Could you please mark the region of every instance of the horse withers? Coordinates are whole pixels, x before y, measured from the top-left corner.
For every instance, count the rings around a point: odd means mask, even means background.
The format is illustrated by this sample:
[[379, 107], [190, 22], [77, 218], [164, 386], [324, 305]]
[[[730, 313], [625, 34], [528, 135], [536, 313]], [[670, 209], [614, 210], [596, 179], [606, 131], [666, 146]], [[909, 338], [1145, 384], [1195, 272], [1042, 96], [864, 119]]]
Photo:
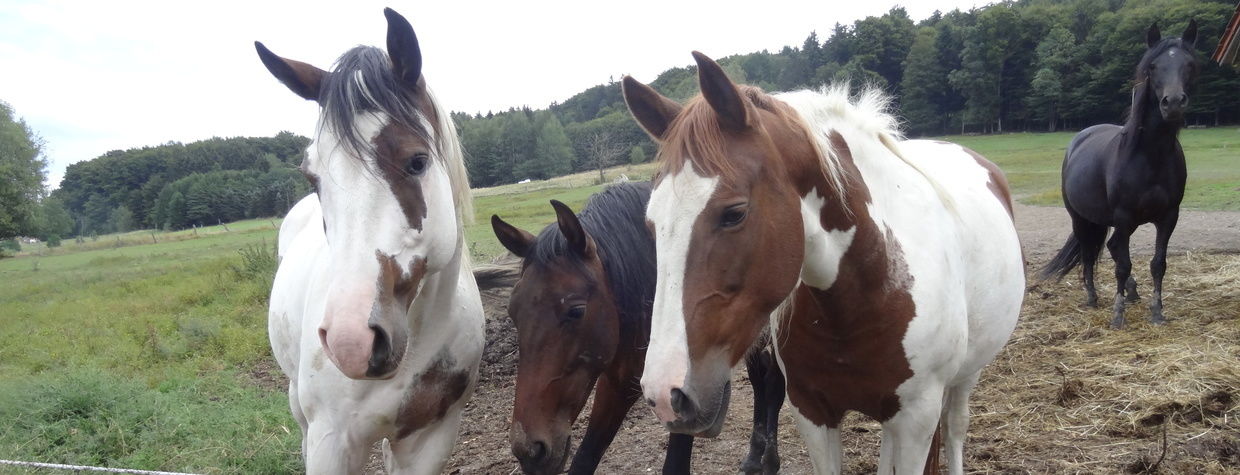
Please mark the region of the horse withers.
[[[592, 474], [640, 393], [639, 385], [650, 328], [650, 317], [655, 285], [655, 245], [644, 220], [651, 189], [649, 182], [614, 185], [591, 197], [579, 216], [558, 201], [551, 201], [558, 219], [535, 236], [493, 216], [492, 223], [497, 238], [511, 253], [522, 258], [521, 273], [510, 298], [509, 315], [518, 331], [519, 359], [511, 434], [512, 450], [525, 473], [559, 474], [571, 451], [571, 429], [594, 387], [594, 399], [585, 436], [572, 459], [568, 474]], [[763, 344], [751, 351], [746, 362], [755, 393], [754, 420], [750, 451], [741, 468], [746, 473], [776, 473], [779, 468], [776, 434], [779, 409], [783, 401], [783, 377]], [[672, 434], [669, 438], [663, 473], [689, 473], [692, 443], [691, 435]]]
[[1097, 306], [1094, 269], [1109, 228], [1115, 228], [1106, 244], [1115, 263], [1116, 290], [1111, 327], [1118, 329], [1125, 325], [1125, 303], [1139, 300], [1131, 268], [1129, 241], [1131, 234], [1142, 224], [1153, 223], [1156, 229], [1155, 250], [1150, 266], [1154, 291], [1149, 304], [1151, 323], [1162, 324], [1166, 320], [1162, 310], [1162, 282], [1165, 274], [1167, 245], [1178, 220], [1179, 206], [1183, 198], [1187, 173], [1184, 154], [1178, 140], [1188, 103], [1188, 92], [1198, 73], [1198, 63], [1194, 47], [1197, 31], [1195, 20], [1191, 20], [1180, 38], [1162, 39], [1156, 23], [1147, 30], [1147, 50], [1137, 66], [1131, 106], [1124, 125], [1101, 124], [1090, 127], [1077, 134], [1067, 148], [1061, 174], [1063, 200], [1072, 222], [1072, 233], [1056, 256], [1040, 271], [1040, 277], [1061, 279], [1077, 265], [1081, 265], [1088, 306]]
[[387, 8], [387, 54], [378, 48], [359, 46], [342, 55], [331, 72], [278, 56], [256, 41], [259, 56], [270, 72], [293, 92], [320, 105], [318, 127], [301, 166], [315, 191], [292, 208], [279, 229], [279, 264], [270, 299], [269, 336], [276, 360], [289, 379], [290, 408], [302, 431], [302, 449], [308, 473], [360, 473], [373, 443], [383, 438], [385, 463], [390, 473], [439, 473], [454, 445], [464, 405], [473, 392], [483, 346], [483, 308], [464, 249], [462, 221], [472, 213], [461, 148], [451, 118], [433, 97], [421, 72], [422, 60], [415, 33], [405, 18]]
[[757, 88], [733, 84], [716, 62], [695, 52], [702, 94], [683, 106], [627, 76], [622, 83], [625, 99], [636, 120], [659, 144], [659, 169], [647, 214], [655, 235], [658, 268], [650, 343], [641, 385], [658, 418], [674, 433], [710, 433], [723, 423], [729, 400], [728, 374], [767, 326], [786, 381], [787, 395], [817, 473], [842, 472], [841, 420], [848, 411], [858, 411], [883, 423], [878, 473], [912, 474], [935, 468], [941, 434], [951, 474], [963, 474], [963, 449], [968, 421], [968, 399], [983, 369], [1007, 342], [1016, 323], [1024, 292], [1024, 267], [1004, 176], [991, 162], [960, 146], [937, 141], [901, 141], [881, 93], [872, 90], [850, 100], [848, 86], [770, 95]]

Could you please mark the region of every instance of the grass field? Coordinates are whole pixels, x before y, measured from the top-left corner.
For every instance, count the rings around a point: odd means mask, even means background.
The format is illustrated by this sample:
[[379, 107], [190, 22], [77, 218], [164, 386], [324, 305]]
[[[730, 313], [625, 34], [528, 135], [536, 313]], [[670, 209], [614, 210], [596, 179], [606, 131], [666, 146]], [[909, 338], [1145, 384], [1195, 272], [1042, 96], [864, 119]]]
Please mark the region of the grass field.
[[[272, 248], [278, 220], [253, 220], [172, 233], [143, 231], [89, 238], [53, 249], [28, 244], [17, 258], [0, 260], [0, 422], [0, 458], [214, 473], [285, 473], [299, 471], [299, 433], [288, 411], [284, 391], [272, 383], [264, 316], [273, 263], [260, 259], [245, 259], [240, 252]], [[474, 259], [486, 260], [502, 252], [490, 231], [492, 213], [534, 233], [554, 219], [548, 200], [556, 198], [579, 210], [589, 195], [601, 189], [594, 171], [540, 182], [476, 190], [477, 219], [465, 229]], [[1070, 133], [946, 137], [976, 150], [998, 163], [1007, 173], [1018, 197], [1028, 202], [1057, 204], [1058, 168]], [[1190, 173], [1187, 208], [1240, 210], [1240, 128], [1185, 130], [1182, 137], [1188, 156]], [[634, 180], [649, 178], [652, 164], [608, 170], [608, 181], [623, 173]]]
[[[1060, 187], [1060, 168], [1066, 148], [1075, 132], [1044, 134], [1025, 133], [983, 136], [949, 136], [942, 139], [968, 146], [998, 164], [1007, 176], [1017, 198], [1028, 204], [1061, 206]], [[1213, 210], [1240, 210], [1240, 127], [1221, 127], [1205, 129], [1189, 129], [1182, 131], [1180, 139], [1186, 155], [1188, 174], [1186, 194], [1182, 207], [1190, 209]]]

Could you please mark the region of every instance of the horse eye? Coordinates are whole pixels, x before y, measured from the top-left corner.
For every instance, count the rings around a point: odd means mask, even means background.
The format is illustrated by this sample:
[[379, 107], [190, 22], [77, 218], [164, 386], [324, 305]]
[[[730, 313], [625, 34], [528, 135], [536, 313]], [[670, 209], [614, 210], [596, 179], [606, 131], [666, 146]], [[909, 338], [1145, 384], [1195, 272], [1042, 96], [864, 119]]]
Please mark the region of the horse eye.
[[410, 158], [405, 167], [405, 172], [411, 175], [418, 176], [422, 175], [427, 169], [429, 164], [429, 160], [427, 155], [423, 153], [419, 153]]
[[576, 305], [569, 308], [565, 315], [567, 319], [575, 320], [579, 320], [585, 315], [586, 311], [586, 305]]
[[722, 214], [720, 220], [720, 227], [725, 228], [730, 228], [738, 225], [743, 222], [747, 215], [748, 208], [747, 204], [738, 204], [726, 208]]

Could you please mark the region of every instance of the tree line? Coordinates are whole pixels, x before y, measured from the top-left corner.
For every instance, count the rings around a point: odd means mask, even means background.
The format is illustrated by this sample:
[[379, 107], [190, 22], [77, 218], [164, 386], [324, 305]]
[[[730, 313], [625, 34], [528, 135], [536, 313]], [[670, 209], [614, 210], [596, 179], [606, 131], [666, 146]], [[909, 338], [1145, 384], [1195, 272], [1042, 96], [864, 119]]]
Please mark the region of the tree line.
[[[1231, 0], [1028, 0], [999, 3], [968, 11], [937, 12], [917, 23], [899, 6], [880, 16], [863, 18], [850, 25], [836, 24], [825, 40], [812, 31], [801, 45], [722, 58], [718, 60], [733, 80], [775, 91], [815, 88], [838, 80], [881, 87], [895, 99], [896, 111], [909, 135], [1050, 131], [1119, 121], [1129, 104], [1133, 70], [1145, 49], [1144, 32], [1156, 21], [1166, 36], [1177, 36], [1192, 18], [1200, 24], [1197, 45], [1202, 57], [1200, 75], [1190, 103], [1189, 124], [1215, 125], [1240, 121], [1240, 77], [1235, 69], [1210, 63], [1206, 56], [1214, 48], [1234, 8]], [[472, 186], [488, 186], [611, 166], [631, 154], [652, 157], [655, 147], [628, 114], [615, 78], [541, 110], [523, 108], [488, 114], [454, 114], [467, 154]], [[664, 95], [683, 102], [697, 93], [696, 67], [669, 68], [649, 83]], [[605, 139], [625, 153], [602, 153], [590, 145]]]
[[57, 245], [62, 238], [145, 229], [174, 230], [257, 217], [280, 216], [311, 190], [308, 182], [297, 169], [311, 140], [285, 131], [271, 137], [214, 138], [187, 144], [171, 142], [156, 146], [112, 151], [94, 159], [68, 165], [60, 186], [49, 194], [44, 185], [47, 163], [43, 153], [43, 140], [20, 119], [6, 103], [0, 102], [0, 215], [0, 239], [10, 251], [16, 249], [15, 236], [29, 236]]
[[[901, 7], [845, 25], [837, 23], [824, 41], [813, 31], [800, 45], [721, 58], [719, 62], [733, 80], [776, 91], [818, 87], [838, 80], [881, 87], [891, 94], [905, 130], [913, 135], [1055, 130], [1118, 121], [1129, 104], [1133, 70], [1145, 48], [1144, 30], [1156, 20], [1166, 36], [1177, 35], [1192, 18], [1199, 23], [1197, 49], [1204, 53], [1214, 47], [1234, 8], [1229, 0], [1026, 0], [996, 4], [968, 11], [938, 12], [917, 23]], [[310, 139], [286, 132], [263, 138], [216, 138], [187, 144], [175, 143], [112, 152], [69, 166], [59, 188], [48, 194], [43, 185], [47, 167], [41, 138], [0, 101], [0, 239], [33, 235], [45, 240], [142, 228], [176, 229], [262, 216], [280, 216], [311, 188], [297, 170]], [[464, 144], [472, 186], [486, 186], [600, 169], [622, 162], [639, 163], [653, 158], [656, 148], [628, 114], [618, 82], [612, 79], [544, 109], [516, 108], [496, 113], [453, 113]], [[1203, 56], [1199, 78], [1190, 100], [1189, 124], [1215, 125], [1240, 121], [1240, 77], [1235, 69], [1208, 62]], [[685, 101], [698, 92], [695, 66], [666, 69], [649, 84], [674, 100]]]

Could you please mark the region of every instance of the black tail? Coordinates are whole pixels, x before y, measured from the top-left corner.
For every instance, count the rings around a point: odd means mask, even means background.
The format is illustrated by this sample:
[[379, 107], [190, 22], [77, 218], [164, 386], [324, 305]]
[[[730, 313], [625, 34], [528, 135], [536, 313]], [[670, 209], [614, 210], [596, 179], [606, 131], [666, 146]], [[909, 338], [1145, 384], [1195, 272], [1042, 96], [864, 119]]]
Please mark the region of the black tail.
[[1039, 280], [1047, 280], [1053, 278], [1058, 281], [1064, 277], [1074, 268], [1082, 262], [1081, 243], [1074, 234], [1070, 234], [1066, 242], [1056, 255], [1045, 266], [1039, 270], [1038, 275]]
[[480, 291], [501, 287], [512, 287], [519, 278], [522, 260], [506, 253], [493, 259], [491, 263], [475, 265], [472, 270]]

